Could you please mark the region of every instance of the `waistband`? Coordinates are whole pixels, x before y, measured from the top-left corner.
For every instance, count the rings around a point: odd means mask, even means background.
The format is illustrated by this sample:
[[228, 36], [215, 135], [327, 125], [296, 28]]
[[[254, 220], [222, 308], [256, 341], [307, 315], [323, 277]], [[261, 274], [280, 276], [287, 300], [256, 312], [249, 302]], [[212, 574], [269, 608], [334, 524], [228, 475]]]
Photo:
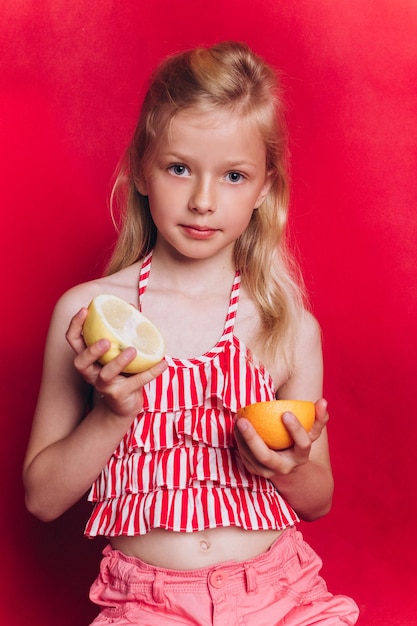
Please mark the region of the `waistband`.
[[108, 546], [104, 549], [100, 572], [102, 582], [133, 598], [150, 593], [156, 601], [163, 602], [163, 589], [178, 593], [207, 593], [207, 586], [216, 590], [233, 591], [245, 587], [248, 592], [255, 592], [265, 579], [271, 582], [282, 577], [283, 571], [292, 566], [294, 558], [298, 558], [301, 563], [309, 561], [311, 556], [300, 532], [293, 527], [284, 531], [266, 552], [254, 558], [241, 562], [229, 561], [213, 566], [191, 570], [174, 570], [153, 566], [135, 557], [129, 556]]

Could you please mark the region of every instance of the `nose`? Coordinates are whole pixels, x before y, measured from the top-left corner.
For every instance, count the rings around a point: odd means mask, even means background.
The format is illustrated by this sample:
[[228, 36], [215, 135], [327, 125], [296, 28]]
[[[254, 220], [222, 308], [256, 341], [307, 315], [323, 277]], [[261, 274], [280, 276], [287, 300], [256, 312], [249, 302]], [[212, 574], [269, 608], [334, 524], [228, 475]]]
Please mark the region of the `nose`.
[[216, 205], [215, 190], [214, 185], [210, 178], [206, 177], [197, 179], [193, 188], [189, 201], [189, 210], [200, 213], [213, 212], [215, 211]]

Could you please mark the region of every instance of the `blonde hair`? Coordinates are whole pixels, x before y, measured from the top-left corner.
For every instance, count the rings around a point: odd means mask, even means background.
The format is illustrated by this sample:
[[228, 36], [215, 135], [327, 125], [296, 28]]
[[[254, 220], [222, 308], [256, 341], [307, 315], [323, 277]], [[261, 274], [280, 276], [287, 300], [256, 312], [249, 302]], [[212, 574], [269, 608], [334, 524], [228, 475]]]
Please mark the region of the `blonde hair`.
[[107, 270], [108, 275], [143, 258], [154, 246], [156, 239], [156, 229], [149, 210], [148, 199], [137, 191], [136, 184], [156, 155], [175, 114], [186, 109], [211, 110], [215, 108], [225, 108], [255, 121], [266, 146], [266, 170], [271, 177], [272, 186], [263, 203], [254, 211], [248, 227], [235, 243], [234, 258], [236, 267], [241, 273], [243, 284], [260, 311], [261, 327], [258, 338], [264, 347], [264, 355], [276, 356], [277, 345], [283, 348], [283, 355], [290, 358], [301, 310], [305, 307], [305, 297], [301, 275], [287, 245], [286, 234], [289, 194], [286, 127], [283, 112], [283, 101], [275, 71], [245, 44], [234, 42], [224, 42], [208, 48], [200, 47], [168, 57], [155, 71], [143, 103], [138, 123], [131, 142], [119, 166], [112, 195], [112, 206], [118, 205], [121, 216], [121, 227], [118, 240]]

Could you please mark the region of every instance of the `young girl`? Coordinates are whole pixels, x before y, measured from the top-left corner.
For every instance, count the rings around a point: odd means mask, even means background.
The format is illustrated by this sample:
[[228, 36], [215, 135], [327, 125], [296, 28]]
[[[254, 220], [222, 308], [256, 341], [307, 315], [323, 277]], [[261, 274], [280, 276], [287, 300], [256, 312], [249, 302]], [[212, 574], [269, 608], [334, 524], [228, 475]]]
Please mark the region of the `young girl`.
[[[47, 341], [43, 379], [24, 469], [27, 506], [40, 519], [53, 521], [88, 491], [95, 506], [86, 527], [86, 536], [108, 536], [99, 575], [89, 597], [102, 608], [93, 624], [144, 625], [266, 625], [355, 624], [358, 612], [355, 603], [345, 596], [331, 596], [319, 574], [321, 562], [294, 527], [299, 518], [311, 521], [329, 512], [333, 487], [326, 432], [328, 416], [322, 393], [322, 358], [319, 326], [303, 305], [302, 291], [284, 241], [288, 199], [285, 136], [275, 72], [244, 45], [230, 42], [182, 53], [167, 59], [154, 74], [131, 145], [122, 163], [115, 188], [123, 202], [123, 227], [106, 277], [73, 288], [60, 299], [54, 312]], [[131, 347], [102, 368], [96, 360], [110, 348], [105, 338], [86, 349], [82, 333], [88, 302], [99, 293], [111, 293], [136, 304], [158, 326], [166, 341], [167, 355], [163, 362], [138, 375], [124, 376], [120, 372], [136, 354]], [[314, 400], [317, 418], [309, 434], [291, 413], [284, 417], [295, 444], [281, 453], [268, 448], [245, 418], [235, 419], [240, 406], [276, 398]]]

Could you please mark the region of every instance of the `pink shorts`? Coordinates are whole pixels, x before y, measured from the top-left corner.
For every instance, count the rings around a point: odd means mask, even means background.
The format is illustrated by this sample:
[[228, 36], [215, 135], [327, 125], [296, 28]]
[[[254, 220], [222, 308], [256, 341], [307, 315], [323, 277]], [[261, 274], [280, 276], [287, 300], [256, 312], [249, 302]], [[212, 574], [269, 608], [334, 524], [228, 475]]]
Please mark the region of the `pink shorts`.
[[115, 624], [121, 626], [171, 626], [175, 624], [185, 626], [307, 626], [312, 625], [329, 626], [356, 623], [359, 613], [357, 605], [349, 597], [330, 594], [323, 579], [319, 575], [322, 563], [319, 557], [304, 541], [300, 532], [293, 528], [285, 531], [266, 553], [244, 562], [226, 562], [216, 566], [188, 571], [169, 570], [151, 566], [134, 557], [129, 557], [109, 547], [105, 548], [99, 576], [91, 587], [90, 599], [103, 608], [92, 624], [97, 625]]

